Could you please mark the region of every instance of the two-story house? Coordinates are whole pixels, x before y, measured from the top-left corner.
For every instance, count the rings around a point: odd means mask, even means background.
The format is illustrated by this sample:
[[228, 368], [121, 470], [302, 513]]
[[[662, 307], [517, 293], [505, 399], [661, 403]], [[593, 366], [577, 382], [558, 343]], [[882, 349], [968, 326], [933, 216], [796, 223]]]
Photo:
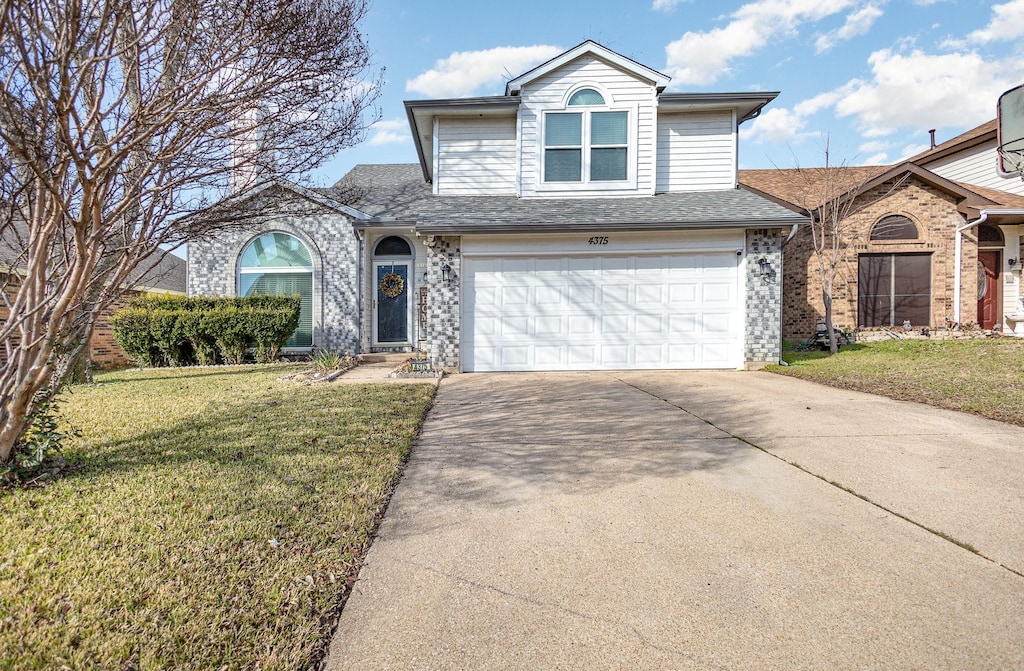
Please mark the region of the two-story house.
[[259, 214], [260, 225], [189, 245], [189, 293], [226, 295], [298, 291], [304, 297], [302, 322], [290, 347], [343, 349], [355, 352], [422, 350], [438, 366], [465, 371], [739, 368], [777, 361], [781, 350], [782, 245], [807, 218], [737, 185], [737, 128], [775, 98], [776, 93], [667, 93], [668, 77], [589, 40], [508, 82], [503, 96], [408, 101], [405, 105], [420, 163], [408, 165], [359, 165], [330, 189], [309, 189], [283, 182], [248, 197], [243, 204]]

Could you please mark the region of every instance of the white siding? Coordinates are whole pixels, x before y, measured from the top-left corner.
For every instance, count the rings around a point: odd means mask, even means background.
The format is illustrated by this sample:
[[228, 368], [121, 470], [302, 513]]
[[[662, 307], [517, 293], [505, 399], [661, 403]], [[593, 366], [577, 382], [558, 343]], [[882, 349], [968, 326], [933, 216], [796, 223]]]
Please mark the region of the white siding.
[[657, 192], [729, 189], [736, 187], [736, 155], [731, 111], [659, 115], [658, 123]]
[[436, 193], [443, 195], [514, 195], [516, 182], [516, 121], [514, 117], [502, 118], [446, 118], [438, 120], [437, 149]]
[[996, 142], [991, 141], [965, 151], [960, 152], [954, 156], [925, 165], [926, 168], [947, 179], [1024, 195], [1024, 181], [1019, 177], [1003, 177], [998, 174]]
[[[651, 195], [654, 191], [654, 163], [656, 111], [654, 86], [591, 56], [583, 56], [557, 71], [536, 80], [523, 89], [520, 111], [522, 158], [521, 175], [521, 196], [529, 197], [615, 196], [619, 195], [634, 196], [638, 194]], [[635, 107], [630, 113], [635, 132], [636, 144], [630, 147], [630, 158], [636, 179], [636, 190], [588, 190], [584, 192], [538, 190], [540, 175], [541, 140], [539, 136], [542, 110], [560, 107], [568, 90], [579, 84], [593, 84], [611, 96], [613, 105], [631, 105]]]

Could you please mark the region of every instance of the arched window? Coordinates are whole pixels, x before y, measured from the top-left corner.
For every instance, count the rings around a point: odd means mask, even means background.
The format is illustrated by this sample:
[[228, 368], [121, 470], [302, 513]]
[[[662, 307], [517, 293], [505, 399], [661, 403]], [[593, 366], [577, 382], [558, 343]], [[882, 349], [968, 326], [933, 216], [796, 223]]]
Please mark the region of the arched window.
[[374, 256], [412, 256], [411, 248], [406, 240], [397, 236], [390, 236], [380, 240], [375, 247], [374, 252]]
[[985, 224], [981, 224], [978, 229], [978, 240], [980, 245], [988, 247], [1000, 247], [1004, 245], [1004, 238], [1001, 230], [996, 226]]
[[872, 241], [915, 240], [919, 238], [918, 230], [914, 224], [909, 218], [899, 215], [889, 215], [878, 221], [871, 230], [870, 239]]
[[300, 325], [287, 342], [285, 347], [311, 347], [313, 343], [312, 297], [313, 293], [313, 265], [311, 256], [305, 245], [294, 236], [281, 232], [271, 232], [259, 236], [244, 249], [239, 262], [239, 296], [262, 295], [291, 295], [297, 293], [301, 296]]
[[583, 88], [572, 94], [565, 108], [544, 113], [543, 148], [543, 183], [574, 183], [582, 185], [612, 182], [625, 182], [629, 177], [629, 110], [610, 108], [604, 96], [593, 88]]
[[570, 98], [567, 104], [568, 106], [605, 105], [604, 97], [597, 90], [586, 88], [588, 89], [582, 89], [574, 93]]

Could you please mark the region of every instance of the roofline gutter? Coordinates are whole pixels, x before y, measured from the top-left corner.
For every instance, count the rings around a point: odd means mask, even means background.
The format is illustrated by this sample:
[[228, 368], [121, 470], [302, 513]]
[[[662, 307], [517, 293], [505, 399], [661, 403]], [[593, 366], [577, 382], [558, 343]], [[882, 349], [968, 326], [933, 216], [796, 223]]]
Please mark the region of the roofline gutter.
[[954, 315], [953, 321], [959, 325], [961, 318], [961, 311], [962, 275], [961, 269], [962, 255], [962, 243], [963, 231], [985, 223], [991, 215], [1024, 216], [1024, 210], [1018, 209], [997, 210], [981, 209], [979, 218], [965, 223], [957, 228], [955, 234], [954, 265], [954, 303], [953, 307]]
[[682, 222], [592, 222], [573, 225], [555, 224], [537, 222], [533, 223], [465, 225], [440, 224], [434, 225], [421, 223], [416, 225], [416, 233], [426, 235], [494, 234], [523, 232], [544, 233], [574, 232], [598, 230], [612, 232], [624, 232], [721, 229], [780, 228], [792, 227], [795, 231], [800, 225], [808, 223], [806, 218], [788, 218], [774, 221], [733, 221], [729, 220]]

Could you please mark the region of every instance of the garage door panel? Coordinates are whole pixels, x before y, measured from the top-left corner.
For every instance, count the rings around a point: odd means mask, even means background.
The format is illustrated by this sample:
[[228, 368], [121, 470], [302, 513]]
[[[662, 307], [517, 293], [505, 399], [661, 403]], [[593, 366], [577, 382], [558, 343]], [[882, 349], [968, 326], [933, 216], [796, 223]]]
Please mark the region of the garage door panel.
[[563, 320], [561, 316], [538, 316], [535, 320], [534, 334], [538, 336], [561, 336], [564, 332]]
[[567, 318], [568, 326], [568, 331], [569, 335], [578, 337], [583, 336], [593, 336], [595, 333], [597, 321], [596, 317], [592, 315], [572, 315]]
[[464, 263], [465, 326], [463, 359], [466, 370], [563, 370], [737, 367], [742, 361], [742, 338], [738, 264], [736, 254], [679, 253], [630, 256], [504, 258], [468, 257]]
[[640, 305], [650, 304], [661, 305], [665, 303], [665, 285], [660, 283], [642, 284], [636, 285], [635, 304]]
[[605, 315], [601, 317], [601, 324], [600, 335], [603, 336], [629, 334], [629, 317], [625, 315]]
[[635, 363], [639, 366], [647, 367], [648, 366], [656, 366], [662, 363], [665, 359], [664, 345], [647, 345], [639, 344], [635, 346]]
[[534, 305], [540, 307], [560, 307], [563, 303], [563, 287], [559, 285], [551, 286], [539, 286], [535, 288]]
[[599, 347], [600, 362], [602, 367], [614, 369], [628, 368], [630, 363], [629, 358], [629, 346], [624, 344], [618, 345], [610, 344], [606, 344]]
[[598, 362], [597, 353], [597, 345], [570, 345], [568, 348], [568, 361], [569, 367], [583, 369], [592, 368], [596, 367]]

